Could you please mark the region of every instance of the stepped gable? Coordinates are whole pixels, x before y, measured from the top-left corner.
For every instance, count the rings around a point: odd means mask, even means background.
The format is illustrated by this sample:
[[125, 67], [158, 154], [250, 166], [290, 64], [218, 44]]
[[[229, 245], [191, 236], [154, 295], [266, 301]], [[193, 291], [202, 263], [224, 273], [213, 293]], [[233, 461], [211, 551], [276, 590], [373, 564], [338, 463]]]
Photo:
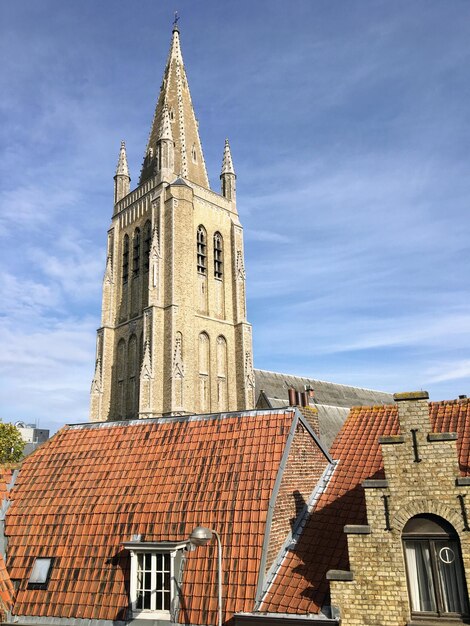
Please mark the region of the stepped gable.
[[[282, 411], [263, 411], [66, 426], [24, 462], [15, 486], [6, 522], [8, 541], [8, 566], [11, 578], [19, 583], [12, 614], [21, 616], [73, 618], [124, 621], [128, 618], [129, 553], [122, 546], [137, 534], [144, 542], [187, 541], [194, 527], [202, 525], [219, 530], [224, 548], [225, 574], [225, 610], [228, 615], [253, 608], [270, 500], [286, 446], [300, 427], [294, 410]], [[179, 621], [191, 624], [209, 624], [217, 622], [217, 551], [213, 545], [186, 554]], [[54, 558], [47, 589], [31, 589], [28, 582], [35, 559], [45, 556]]]
[[[326, 577], [327, 570], [350, 570], [346, 535], [343, 531], [345, 525], [361, 525], [367, 523], [365, 496], [362, 484], [366, 479], [384, 479], [384, 469], [379, 437], [399, 434], [397, 405], [380, 406], [352, 408], [349, 416], [332, 447], [331, 454], [339, 463], [325, 491], [321, 496], [296, 545], [288, 550], [279, 561], [276, 575], [259, 609], [263, 612], [306, 614], [319, 614], [322, 606], [330, 604], [328, 583]], [[462, 476], [470, 476], [470, 401], [429, 402], [429, 413], [433, 432], [456, 432], [460, 472]]]
[[257, 408], [281, 408], [289, 405], [288, 389], [293, 388], [301, 392], [307, 387], [312, 389], [314, 393], [312, 405], [317, 408], [320, 431], [319, 435], [325, 446], [329, 449], [347, 417], [351, 407], [372, 405], [393, 404], [393, 395], [385, 392], [328, 382], [315, 379], [287, 374], [255, 369], [255, 392], [257, 400]]

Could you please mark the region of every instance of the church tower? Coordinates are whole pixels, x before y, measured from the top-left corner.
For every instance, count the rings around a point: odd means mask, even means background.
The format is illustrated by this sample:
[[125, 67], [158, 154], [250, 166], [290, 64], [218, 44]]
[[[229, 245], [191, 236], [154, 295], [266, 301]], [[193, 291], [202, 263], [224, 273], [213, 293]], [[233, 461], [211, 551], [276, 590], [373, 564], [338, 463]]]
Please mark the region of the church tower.
[[220, 194], [210, 190], [203, 154], [180, 47], [179, 29], [174, 24], [171, 46], [155, 111], [138, 186], [131, 192], [125, 145], [122, 141], [114, 182], [114, 211], [107, 241], [107, 256], [103, 287], [101, 328], [97, 332], [96, 366], [92, 384], [90, 420], [98, 421], [250, 409], [254, 407], [254, 384], [251, 325], [247, 322], [243, 241], [243, 233], [236, 206], [236, 179], [228, 139], [223, 154]]

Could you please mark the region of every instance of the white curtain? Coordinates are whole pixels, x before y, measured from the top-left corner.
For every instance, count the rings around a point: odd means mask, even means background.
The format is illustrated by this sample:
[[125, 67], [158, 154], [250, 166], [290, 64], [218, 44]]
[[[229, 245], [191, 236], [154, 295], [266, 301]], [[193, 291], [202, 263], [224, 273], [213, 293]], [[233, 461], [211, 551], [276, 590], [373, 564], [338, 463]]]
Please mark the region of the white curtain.
[[[450, 612], [463, 613], [468, 607], [466, 596], [462, 569], [460, 561], [458, 546], [454, 541], [436, 541], [435, 545], [439, 576], [445, 612]], [[443, 548], [449, 548], [444, 552], [443, 559], [440, 556]], [[445, 562], [451, 560], [451, 563]]]
[[405, 547], [412, 611], [421, 612], [429, 611], [434, 613], [437, 609], [432, 579], [431, 560], [428, 542], [407, 540], [405, 543]]

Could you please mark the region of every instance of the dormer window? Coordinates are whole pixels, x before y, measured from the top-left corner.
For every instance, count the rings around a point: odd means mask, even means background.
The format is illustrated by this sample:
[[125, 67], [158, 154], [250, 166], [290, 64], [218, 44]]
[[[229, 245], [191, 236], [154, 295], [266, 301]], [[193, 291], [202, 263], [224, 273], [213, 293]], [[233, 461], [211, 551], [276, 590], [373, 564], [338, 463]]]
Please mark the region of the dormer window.
[[194, 145], [193, 143], [191, 151], [191, 155], [193, 163], [197, 163], [197, 155], [195, 143]]
[[131, 555], [131, 570], [130, 603], [134, 618], [158, 619], [175, 621], [175, 615], [179, 603], [178, 590], [181, 584], [181, 572], [187, 543], [130, 541], [124, 544], [125, 548], [129, 550]]

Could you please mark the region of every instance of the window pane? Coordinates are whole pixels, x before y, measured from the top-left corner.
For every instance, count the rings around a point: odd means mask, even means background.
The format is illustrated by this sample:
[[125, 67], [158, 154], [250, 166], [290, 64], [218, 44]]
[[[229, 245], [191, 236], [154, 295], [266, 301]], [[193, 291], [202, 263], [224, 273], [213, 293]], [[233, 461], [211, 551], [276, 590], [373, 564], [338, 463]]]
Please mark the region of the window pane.
[[170, 594], [169, 592], [165, 592], [164, 595], [164, 600], [163, 609], [169, 611], [170, 609]]
[[443, 541], [435, 541], [435, 552], [439, 575], [441, 592], [444, 612], [449, 612], [464, 613], [468, 607], [467, 606], [465, 587], [458, 546], [454, 541], [441, 540]]
[[171, 603], [171, 557], [169, 553], [141, 553], [137, 554], [136, 589], [136, 609], [141, 610], [162, 610], [169, 611]]
[[52, 559], [50, 558], [36, 558], [30, 577], [28, 582], [35, 584], [45, 584], [47, 581]]
[[136, 597], [136, 609], [151, 609], [151, 583], [150, 560], [151, 555], [146, 553], [137, 555], [137, 574]]
[[405, 545], [406, 561], [407, 565], [412, 611], [421, 612], [436, 612], [436, 601], [433, 584], [429, 544], [428, 541], [414, 541], [406, 540]]

